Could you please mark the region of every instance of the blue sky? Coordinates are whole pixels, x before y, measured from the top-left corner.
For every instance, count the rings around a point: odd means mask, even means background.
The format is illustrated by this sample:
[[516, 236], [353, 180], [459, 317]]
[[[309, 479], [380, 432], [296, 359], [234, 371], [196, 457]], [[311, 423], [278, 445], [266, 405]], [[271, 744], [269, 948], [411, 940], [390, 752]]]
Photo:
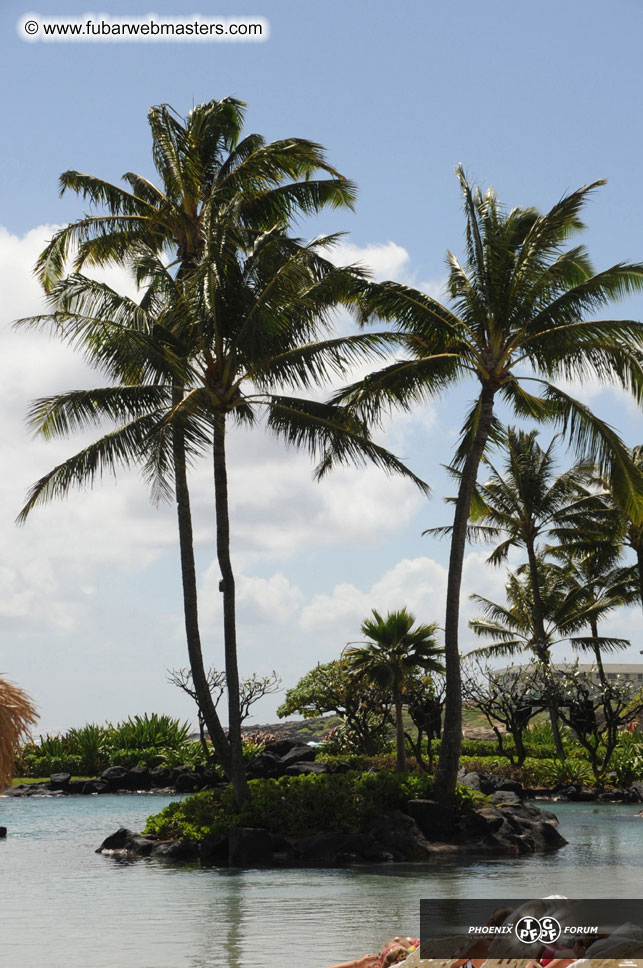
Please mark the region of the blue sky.
[[[381, 278], [398, 278], [437, 292], [445, 277], [445, 249], [462, 250], [463, 220], [454, 166], [461, 161], [472, 179], [494, 186], [506, 204], [550, 206], [566, 191], [603, 176], [609, 180], [588, 205], [585, 238], [597, 266], [642, 258], [640, 173], [643, 78], [640, 57], [643, 11], [634, 1], [590, 2], [519, 4], [505, 0], [454, 3], [408, 0], [400, 10], [381, 0], [328, 0], [323, 4], [268, 0], [200, 7], [202, 15], [260, 16], [270, 21], [271, 37], [262, 44], [25, 43], [15, 25], [27, 12], [71, 17], [86, 13], [91, 3], [4, 3], [2, 14], [2, 123], [6, 147], [0, 172], [1, 456], [4, 469], [0, 509], [0, 672], [21, 683], [38, 701], [46, 730], [153, 709], [193, 718], [189, 704], [165, 682], [165, 669], [185, 665], [172, 508], [152, 509], [142, 484], [134, 475], [37, 512], [22, 530], [12, 522], [28, 484], [74, 448], [75, 441], [46, 445], [29, 439], [22, 422], [30, 398], [97, 381], [66, 349], [8, 327], [13, 318], [38, 311], [41, 299], [29, 270], [53, 227], [81, 215], [82, 203], [73, 195], [58, 198], [57, 177], [71, 167], [115, 180], [129, 169], [153, 175], [146, 112], [150, 105], [168, 101], [181, 113], [202, 101], [234, 94], [248, 103], [247, 127], [271, 138], [297, 135], [325, 144], [330, 160], [360, 186], [356, 212], [334, 212], [299, 226], [298, 232], [346, 231], [345, 256], [366, 261]], [[446, 547], [419, 536], [422, 529], [448, 519], [442, 496], [450, 491], [440, 465], [448, 461], [471, 386], [390, 425], [386, 439], [435, 489], [429, 504], [402, 481], [390, 481], [374, 470], [341, 473], [317, 486], [306, 457], [287, 453], [259, 434], [231, 440], [232, 515], [240, 597], [240, 659], [243, 672], [277, 670], [287, 686], [318, 661], [336, 657], [370, 609], [410, 606], [421, 620], [441, 621]], [[194, 475], [203, 620], [209, 661], [221, 667], [217, 580], [213, 556], [208, 467]], [[620, 394], [586, 385], [578, 391], [633, 444], [641, 440], [641, 416]], [[188, 14], [200, 8], [166, 0], [118, 4], [105, 0], [99, 9], [114, 17]], [[503, 576], [483, 567], [484, 551], [473, 548], [465, 572], [465, 591], [502, 597]], [[640, 613], [620, 615], [613, 630], [633, 638], [632, 657], [639, 657]], [[640, 297], [615, 310], [619, 315], [642, 316]], [[256, 710], [261, 721], [272, 718], [276, 700]], [[109, 277], [115, 285], [127, 284], [116, 271]]]

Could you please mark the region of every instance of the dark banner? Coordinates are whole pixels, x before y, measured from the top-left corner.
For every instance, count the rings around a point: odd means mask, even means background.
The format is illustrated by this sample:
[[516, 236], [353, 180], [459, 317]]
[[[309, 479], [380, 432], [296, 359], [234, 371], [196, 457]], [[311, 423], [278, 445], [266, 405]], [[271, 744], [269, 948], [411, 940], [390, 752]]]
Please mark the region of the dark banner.
[[465, 962], [469, 959], [516, 959], [535, 960], [559, 958], [603, 960], [615, 958], [625, 968], [636, 968], [636, 961], [643, 958], [643, 900], [604, 899], [580, 900], [553, 897], [544, 899], [422, 899], [420, 903], [421, 923], [421, 958], [447, 959]]

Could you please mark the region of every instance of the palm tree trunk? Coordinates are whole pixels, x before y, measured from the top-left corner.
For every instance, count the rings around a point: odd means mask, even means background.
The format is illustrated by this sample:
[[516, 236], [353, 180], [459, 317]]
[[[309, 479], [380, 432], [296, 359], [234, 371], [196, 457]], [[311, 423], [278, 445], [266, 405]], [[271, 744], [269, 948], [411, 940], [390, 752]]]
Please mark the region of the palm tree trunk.
[[217, 556], [222, 578], [220, 587], [223, 595], [225, 668], [228, 699], [229, 721], [228, 735], [231, 757], [231, 781], [237, 806], [251, 799], [244, 767], [241, 733], [240, 689], [237, 658], [235, 584], [230, 554], [230, 537], [227, 474], [225, 448], [225, 414], [216, 412], [213, 430], [213, 451], [217, 548]]
[[[527, 540], [526, 546], [528, 557], [529, 571], [532, 594], [532, 619], [534, 632], [536, 637], [535, 649], [543, 662], [549, 670], [549, 651], [544, 623], [544, 609], [541, 595], [536, 554], [533, 541]], [[560, 729], [558, 708], [554, 696], [550, 694], [548, 700], [550, 721], [552, 728], [555, 749], [558, 756], [564, 757], [564, 749]], [[548, 674], [545, 682], [549, 680]]]
[[406, 772], [407, 767], [405, 751], [405, 739], [402, 715], [402, 700], [399, 689], [396, 689], [394, 698], [395, 708], [396, 740], [396, 772], [401, 773]]
[[468, 519], [479, 466], [491, 428], [495, 390], [490, 387], [483, 387], [480, 397], [480, 409], [478, 423], [473, 443], [464, 465], [455, 510], [450, 553], [446, 600], [445, 641], [446, 697], [444, 724], [441, 748], [434, 783], [434, 792], [437, 799], [446, 804], [453, 800], [456, 785], [462, 737], [462, 709], [460, 663], [458, 635], [460, 596]]
[[[599, 677], [602, 685], [606, 682], [600, 647], [598, 643], [595, 643], [593, 649], [595, 656], [599, 673]], [[590, 621], [590, 627], [592, 636], [596, 639], [598, 638], [598, 627], [596, 619], [592, 618]]]
[[642, 608], [643, 606], [643, 545], [639, 544], [636, 548], [637, 563], [638, 571], [638, 577], [639, 591]]
[[[173, 434], [173, 453], [181, 569], [186, 637], [192, 678], [199, 708], [204, 719], [217, 756], [226, 774], [230, 779], [231, 761], [229, 744], [213, 703], [204, 667], [198, 620], [197, 586], [193, 542], [193, 534], [183, 432], [179, 426], [175, 426]], [[177, 405], [183, 396], [179, 388], [173, 391], [173, 405]]]

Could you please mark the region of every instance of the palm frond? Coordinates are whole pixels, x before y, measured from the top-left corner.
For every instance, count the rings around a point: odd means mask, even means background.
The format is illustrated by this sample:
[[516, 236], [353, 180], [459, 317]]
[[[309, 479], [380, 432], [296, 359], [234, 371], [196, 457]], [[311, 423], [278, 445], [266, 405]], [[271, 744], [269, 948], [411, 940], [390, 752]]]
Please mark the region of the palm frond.
[[290, 445], [307, 450], [315, 458], [320, 459], [315, 474], [317, 479], [324, 477], [334, 466], [351, 463], [358, 466], [370, 461], [390, 474], [399, 474], [409, 479], [425, 494], [429, 492], [429, 486], [412, 472], [397, 458], [386, 449], [376, 444], [370, 439], [366, 426], [355, 418], [351, 411], [334, 405], [296, 398], [273, 395], [269, 398], [268, 428]]

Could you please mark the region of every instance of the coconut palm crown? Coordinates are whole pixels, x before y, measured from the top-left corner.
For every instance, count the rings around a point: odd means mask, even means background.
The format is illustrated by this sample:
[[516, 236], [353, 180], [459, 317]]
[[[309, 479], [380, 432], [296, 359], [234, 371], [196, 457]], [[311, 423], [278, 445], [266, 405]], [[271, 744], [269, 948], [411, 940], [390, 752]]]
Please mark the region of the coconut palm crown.
[[136, 171], [123, 174], [123, 186], [77, 170], [68, 170], [60, 176], [60, 194], [71, 190], [105, 211], [86, 215], [58, 231], [38, 259], [37, 270], [46, 289], [64, 277], [69, 256], [73, 254], [75, 270], [89, 264], [119, 263], [133, 245], [143, 243], [157, 253], [165, 252], [180, 276], [187, 273], [200, 261], [214, 223], [225, 217], [250, 230], [265, 230], [301, 214], [315, 213], [325, 206], [352, 206], [356, 187], [327, 162], [322, 146], [303, 138], [289, 138], [268, 142], [258, 133], [242, 136], [245, 103], [229, 97], [196, 105], [184, 119], [167, 103], [152, 107], [147, 114], [152, 137], [152, 160], [161, 184], [157, 185]]
[[445, 632], [447, 687], [444, 734], [436, 777], [436, 794], [445, 801], [451, 800], [455, 789], [461, 740], [461, 697], [458, 637], [460, 591], [469, 513], [480, 462], [489, 443], [499, 439], [500, 430], [495, 410], [499, 400], [517, 416], [551, 424], [559, 429], [580, 456], [594, 459], [627, 509], [641, 507], [643, 483], [617, 433], [561, 385], [566, 381], [595, 379], [614, 383], [629, 390], [639, 403], [643, 398], [643, 326], [639, 321], [591, 318], [613, 300], [643, 288], [643, 264], [620, 263], [596, 273], [583, 246], [566, 247], [570, 237], [584, 227], [579, 214], [590, 195], [603, 182], [597, 181], [565, 196], [544, 215], [534, 208], [504, 209], [492, 188], [484, 192], [470, 185], [462, 169], [458, 168], [466, 219], [466, 258], [463, 262], [448, 252], [450, 306], [443, 305], [425, 292], [393, 282], [372, 285], [363, 320], [376, 317], [392, 321], [406, 343], [407, 355], [341, 392], [338, 398], [373, 420], [398, 405], [406, 409], [438, 395], [456, 383], [471, 377], [477, 387], [477, 396], [464, 421], [454, 463], [462, 471], [453, 524], [447, 590]]
[[529, 570], [523, 566], [515, 571], [509, 571], [506, 587], [507, 605], [501, 605], [474, 593], [470, 598], [481, 607], [481, 615], [468, 623], [476, 635], [493, 643], [469, 652], [489, 658], [513, 656], [529, 651], [546, 672], [551, 663], [551, 649], [559, 643], [568, 642], [576, 651], [612, 651], [625, 648], [630, 644], [628, 640], [610, 636], [584, 636], [577, 633], [589, 625], [594, 625], [612, 609], [623, 602], [622, 596], [589, 598], [574, 582], [570, 582], [565, 570], [538, 557], [539, 584], [543, 613], [544, 639], [540, 629], [536, 629], [533, 620], [533, 593]]

